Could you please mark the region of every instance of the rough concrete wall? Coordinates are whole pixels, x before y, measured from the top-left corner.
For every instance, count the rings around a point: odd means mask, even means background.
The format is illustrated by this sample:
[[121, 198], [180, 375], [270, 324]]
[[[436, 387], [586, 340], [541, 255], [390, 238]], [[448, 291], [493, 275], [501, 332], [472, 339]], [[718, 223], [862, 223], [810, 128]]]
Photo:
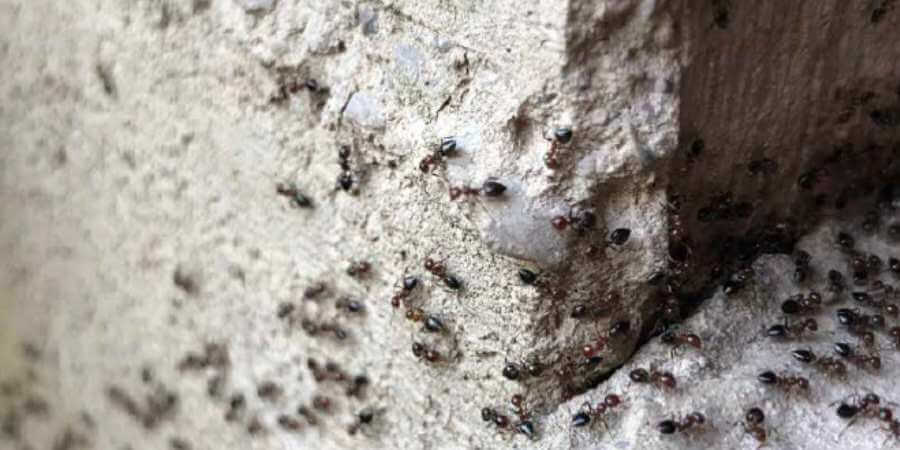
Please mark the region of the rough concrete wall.
[[[339, 2], [233, 0], [20, 2], [1, 4], [3, 73], [0, 112], [0, 238], [6, 263], [0, 273], [4, 447], [177, 448], [181, 439], [195, 448], [396, 448], [591, 447], [612, 436], [639, 449], [654, 417], [677, 411], [632, 401], [630, 424], [610, 433], [573, 434], [569, 421], [586, 394], [666, 320], [681, 319], [711, 287], [749, 265], [762, 248], [752, 248], [744, 258], [723, 258], [710, 224], [694, 219], [712, 190], [731, 190], [734, 204], [749, 196], [757, 210], [746, 220], [715, 225], [734, 234], [771, 223], [765, 205], [811, 208], [795, 191], [795, 179], [838, 144], [880, 145], [874, 157], [838, 165], [851, 173], [889, 173], [895, 131], [890, 112], [897, 44], [871, 30], [897, 28], [892, 2], [860, 2], [845, 10], [835, 3], [797, 2], [797, 12], [773, 2], [757, 10], [736, 2], [628, 1], [461, 1]], [[482, 407], [509, 413], [511, 396], [521, 394], [538, 439], [482, 423]], [[747, 342], [716, 338], [717, 330], [734, 318], [719, 312], [708, 329], [693, 323], [715, 361]], [[846, 89], [869, 76], [875, 97], [854, 106], [836, 134], [819, 133], [857, 97]], [[744, 181], [745, 164], [763, 154], [777, 160], [779, 170], [764, 182]], [[821, 72], [785, 68], [843, 58], [860, 59], [828, 71], [836, 86], [817, 85]], [[427, 257], [441, 262], [463, 285], [457, 291], [422, 267]], [[791, 127], [792, 110], [820, 112], [826, 121], [813, 121], [802, 133]], [[478, 189], [491, 177], [507, 186], [502, 196], [490, 198]], [[417, 276], [419, 285], [392, 307], [404, 276]], [[431, 333], [416, 318], [420, 311], [443, 322], [443, 331]], [[809, 147], [802, 155], [758, 153], [767, 142], [771, 148]], [[697, 394], [698, 384], [681, 395], [699, 409], [712, 397]], [[827, 17], [836, 47], [820, 36], [818, 22], [807, 17]], [[455, 136], [456, 150], [443, 158], [435, 151], [444, 136]], [[412, 354], [414, 342], [438, 352], [439, 362]], [[560, 127], [574, 130], [571, 142], [548, 141]], [[517, 273], [523, 266], [539, 274], [533, 285], [524, 284]], [[618, 227], [631, 230], [623, 245], [608, 242]], [[619, 371], [602, 389], [619, 389], [626, 372]], [[501, 375], [510, 362], [520, 370], [516, 382]], [[372, 267], [356, 277], [347, 270], [363, 260]], [[693, 372], [699, 379], [728, 373], [715, 368]], [[661, 287], [647, 282], [655, 272], [668, 273]], [[836, 196], [841, 190], [824, 181], [815, 188]], [[280, 190], [293, 185], [312, 205]], [[675, 299], [677, 318], [659, 313]], [[550, 224], [558, 216], [571, 223], [561, 231]], [[722, 408], [718, 417], [739, 417], [740, 411]], [[706, 144], [699, 154], [690, 151], [699, 136]], [[870, 23], [872, 9], [884, 9], [877, 24]], [[717, 398], [739, 395], [723, 385]], [[725, 267], [713, 275], [711, 260]], [[841, 85], [839, 102], [828, 100]]]
[[696, 233], [720, 238], [693, 239], [698, 264], [725, 265], [716, 246], [729, 237], [786, 234], [772, 230], [777, 227], [794, 234], [807, 232], [821, 217], [843, 209], [851, 200], [879, 189], [878, 182], [896, 173], [900, 128], [900, 49], [891, 35], [900, 25], [893, 1], [851, 2], [834, 1], [777, 3], [730, 2], [725, 0], [692, 4], [682, 22], [689, 35], [690, 59], [683, 72], [680, 88], [682, 137], [680, 153], [670, 160], [672, 177], [669, 195], [686, 206], [679, 214], [682, 226]]

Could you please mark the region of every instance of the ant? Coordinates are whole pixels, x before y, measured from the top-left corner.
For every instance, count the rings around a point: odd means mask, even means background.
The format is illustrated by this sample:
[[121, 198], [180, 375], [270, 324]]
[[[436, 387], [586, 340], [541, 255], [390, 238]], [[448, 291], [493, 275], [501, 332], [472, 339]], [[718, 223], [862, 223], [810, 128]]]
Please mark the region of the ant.
[[439, 165], [445, 157], [451, 156], [457, 151], [457, 142], [455, 137], [443, 137], [437, 150], [434, 151], [421, 160], [419, 164], [419, 168], [421, 172], [426, 173], [430, 172], [433, 166]]
[[899, 349], [900, 349], [900, 326], [896, 326], [889, 329], [888, 333], [891, 337], [893, 341], [895, 346]]
[[374, 420], [376, 411], [370, 408], [366, 408], [357, 413], [357, 420], [352, 423], [348, 428], [348, 432], [351, 436], [356, 434], [364, 425], [370, 424]]
[[831, 269], [828, 273], [828, 291], [835, 293], [842, 293], [846, 287], [843, 274], [836, 270]]
[[629, 374], [629, 378], [636, 383], [650, 383], [660, 389], [675, 389], [677, 385], [676, 378], [670, 372], [657, 370], [651, 365], [650, 371], [640, 368], [632, 370]]
[[772, 326], [766, 330], [767, 336], [774, 338], [781, 338], [789, 336], [796, 338], [800, 337], [807, 332], [814, 332], [818, 330], [818, 325], [816, 320], [812, 318], [808, 318], [798, 323], [791, 324], [786, 320], [785, 324], [777, 324]]
[[748, 410], [745, 415], [744, 420], [742, 423], [745, 433], [750, 434], [761, 446], [765, 444], [767, 437], [767, 433], [761, 424], [764, 422], [765, 416], [762, 410], [756, 406]]
[[478, 196], [481, 192], [477, 189], [465, 186], [461, 187], [449, 187], [449, 196], [451, 201], [453, 201], [464, 195], [467, 197]]
[[547, 167], [551, 169], [555, 169], [559, 167], [558, 155], [557, 154], [561, 146], [570, 142], [573, 136], [572, 130], [568, 128], [558, 128], [553, 131], [553, 135], [550, 148], [544, 158], [544, 162]]
[[702, 342], [699, 336], [691, 333], [683, 334], [677, 334], [674, 330], [670, 329], [663, 333], [660, 337], [662, 343], [673, 346], [671, 350], [673, 356], [678, 349], [684, 345], [688, 345], [698, 350], [702, 350]]
[[757, 376], [757, 380], [763, 384], [770, 385], [774, 385], [785, 391], [790, 391], [795, 389], [803, 392], [807, 392], [809, 388], [809, 382], [807, 378], [801, 376], [791, 375], [778, 375], [772, 371], [764, 371]]
[[432, 363], [440, 361], [441, 357], [440, 353], [435, 350], [430, 348], [424, 344], [415, 341], [412, 345], [412, 351], [413, 355], [420, 359], [423, 358], [427, 361]]
[[405, 317], [409, 320], [413, 322], [421, 322], [425, 316], [425, 311], [418, 307], [412, 307], [407, 309], [405, 313]]
[[576, 213], [576, 209], [571, 209], [566, 216], [561, 215], [554, 217], [551, 221], [552, 226], [559, 231], [563, 231], [571, 225], [573, 229], [582, 233], [594, 227], [596, 220], [594, 213], [588, 210], [581, 210]]
[[303, 208], [312, 208], [312, 202], [309, 198], [299, 191], [299, 189], [292, 183], [287, 184], [283, 183], [278, 183], [276, 186], [276, 194], [289, 198], [292, 206]]
[[608, 245], [612, 245], [621, 246], [625, 244], [629, 238], [631, 233], [631, 230], [627, 228], [620, 228], [613, 230], [608, 239], [607, 242]]
[[852, 419], [845, 429], [850, 427], [860, 417], [871, 417], [876, 418], [886, 425], [886, 429], [896, 437], [900, 434], [900, 426], [891, 409], [881, 405], [881, 399], [877, 394], [869, 393], [854, 402], [848, 402], [840, 400], [832, 403], [830, 406], [840, 403], [836, 410], [836, 414], [843, 419]]
[[603, 423], [605, 428], [608, 428], [608, 425], [604, 419], [604, 415], [622, 405], [623, 400], [618, 394], [607, 394], [603, 401], [593, 406], [588, 402], [583, 403], [581, 410], [572, 417], [572, 425], [575, 427], [583, 427], [587, 425], [594, 419], [598, 420]]
[[515, 363], [507, 363], [504, 367], [502, 371], [502, 375], [506, 378], [510, 380], [514, 380], [518, 379], [520, 375], [520, 371], [518, 367]]
[[472, 197], [482, 195], [489, 197], [500, 197], [506, 191], [507, 187], [493, 178], [488, 178], [482, 185], [481, 189], [472, 188], [467, 186], [459, 187], [453, 187], [449, 188], [449, 194], [451, 201], [455, 200], [461, 196]]
[[877, 371], [881, 369], [881, 360], [879, 356], [872, 354], [859, 354], [847, 343], [838, 342], [834, 344], [834, 350], [836, 354], [860, 367], [867, 367]]
[[516, 394], [511, 397], [510, 401], [514, 408], [514, 411], [519, 419], [519, 423], [515, 426], [516, 431], [524, 435], [529, 439], [533, 440], [535, 437], [535, 427], [530, 418], [530, 414], [526, 412], [525, 405], [525, 399], [521, 394]]
[[810, 314], [818, 312], [821, 306], [821, 295], [818, 293], [813, 291], [807, 295], [799, 294], [793, 295], [782, 303], [781, 308], [783, 313], [792, 315], [797, 314]]
[[365, 276], [370, 273], [371, 267], [371, 263], [364, 261], [355, 261], [350, 263], [349, 267], [346, 269], [346, 273], [351, 276], [355, 278], [361, 278]]
[[603, 359], [596, 355], [605, 349], [608, 344], [610, 338], [615, 338], [627, 334], [630, 329], [630, 322], [627, 320], [619, 320], [612, 324], [606, 336], [601, 336], [597, 338], [595, 344], [584, 346], [582, 350], [587, 363], [591, 365], [595, 363], [598, 363]]
[[[338, 300], [335, 304], [336, 308], [341, 309], [345, 309], [351, 313], [361, 313], [364, 309], [364, 305], [360, 301], [347, 298], [343, 298]], [[282, 313], [281, 308], [279, 311], [279, 315]], [[290, 303], [291, 307], [294, 305]], [[293, 310], [293, 308], [290, 309]]]
[[836, 315], [839, 323], [847, 328], [853, 334], [860, 334], [866, 330], [880, 328], [884, 327], [885, 323], [884, 315], [871, 315], [861, 314], [852, 309], [844, 308], [836, 310]]
[[424, 268], [442, 280], [449, 289], [456, 290], [462, 288], [462, 282], [454, 275], [447, 273], [445, 267], [442, 262], [437, 262], [429, 257], [425, 259]]
[[841, 361], [831, 357], [824, 357], [816, 362], [816, 366], [822, 371], [828, 375], [843, 378], [847, 374], [847, 366]]
[[676, 432], [685, 432], [696, 426], [702, 426], [705, 422], [705, 416], [699, 412], [692, 412], [682, 419], [681, 420], [671, 419], [663, 420], [657, 424], [657, 430], [662, 434], [673, 434]]
[[401, 289], [393, 295], [391, 300], [391, 304], [394, 308], [398, 308], [403, 300], [407, 299], [412, 291], [417, 287], [419, 282], [418, 278], [411, 276], [407, 276], [402, 279]]
[[504, 415], [499, 413], [492, 408], [484, 407], [481, 411], [481, 416], [483, 421], [487, 422], [491, 422], [499, 428], [504, 429], [508, 426], [509, 422], [508, 417]]
[[525, 285], [530, 285], [534, 284], [537, 280], [537, 274], [533, 271], [526, 268], [519, 268], [518, 273], [519, 278]]

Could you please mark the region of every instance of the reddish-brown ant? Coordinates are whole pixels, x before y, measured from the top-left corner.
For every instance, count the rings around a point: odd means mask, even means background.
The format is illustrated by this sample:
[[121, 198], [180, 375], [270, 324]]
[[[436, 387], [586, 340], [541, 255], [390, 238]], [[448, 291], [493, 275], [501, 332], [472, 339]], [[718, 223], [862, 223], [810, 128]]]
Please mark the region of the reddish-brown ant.
[[789, 337], [798, 338], [809, 332], [817, 331], [818, 327], [817, 321], [812, 318], [807, 318], [803, 320], [792, 324], [786, 320], [786, 324], [777, 324], [772, 326], [766, 330], [767, 337], [780, 338]]
[[673, 434], [676, 432], [685, 432], [695, 427], [702, 426], [705, 422], [705, 416], [699, 412], [692, 412], [682, 419], [681, 420], [671, 419], [663, 420], [657, 424], [657, 430], [662, 434]]
[[430, 154], [421, 160], [419, 164], [419, 168], [422, 173], [427, 173], [431, 171], [433, 166], [438, 165], [442, 160], [439, 155], [434, 154]]
[[402, 279], [401, 289], [393, 295], [391, 300], [391, 304], [394, 308], [398, 308], [403, 300], [407, 299], [412, 291], [417, 287], [419, 282], [418, 278], [411, 276], [407, 276]]
[[433, 363], [439, 361], [440, 361], [441, 357], [440, 353], [424, 344], [415, 341], [412, 345], [412, 351], [413, 355], [417, 357]]
[[592, 345], [585, 345], [582, 349], [582, 353], [584, 357], [589, 360], [596, 357], [601, 352], [605, 349], [608, 343], [607, 337], [601, 336], [596, 339]]
[[407, 309], [405, 313], [405, 317], [409, 320], [415, 322], [421, 322], [425, 316], [425, 311], [418, 307], [412, 307]]
[[438, 262], [429, 257], [425, 259], [424, 265], [425, 269], [432, 273], [443, 281], [447, 287], [454, 290], [458, 290], [462, 287], [462, 283], [456, 275], [448, 274], [444, 265], [440, 262]]
[[629, 377], [633, 382], [640, 383], [650, 383], [661, 389], [674, 389], [677, 385], [674, 375], [666, 371], [659, 371], [651, 365], [650, 371], [642, 368], [636, 368], [629, 373]]
[[836, 377], [842, 377], [846, 376], [847, 368], [843, 362], [831, 357], [824, 357], [816, 362], [816, 366], [823, 372], [828, 375]]
[[891, 409], [881, 405], [881, 400], [879, 396], [873, 393], [869, 393], [861, 398], [857, 396], [850, 396], [858, 399], [854, 402], [848, 402], [844, 400], [835, 401], [829, 406], [839, 405], [836, 409], [836, 414], [843, 419], [852, 419], [845, 429], [850, 427], [859, 417], [876, 418], [884, 424], [887, 430], [897, 437], [899, 431], [897, 421]]
[[753, 407], [746, 412], [744, 419], [742, 423], [745, 433], [753, 437], [761, 446], [766, 443], [767, 433], [761, 424], [764, 422], [765, 416], [761, 408]]
[[449, 188], [449, 196], [451, 201], [453, 201], [464, 195], [467, 197], [479, 196], [480, 190], [472, 188], [465, 186], [462, 187], [453, 187]]
[[668, 329], [660, 337], [661, 342], [672, 347], [671, 351], [674, 356], [678, 349], [685, 345], [690, 346], [698, 350], [702, 350], [702, 341], [698, 335], [690, 333], [682, 334], [673, 329]]
[[551, 225], [558, 231], [563, 231], [570, 226], [579, 233], [584, 233], [593, 228], [596, 222], [596, 217], [594, 213], [586, 209], [579, 209], [571, 208], [567, 214], [554, 217], [551, 221]]
[[593, 406], [588, 402], [584, 403], [580, 411], [573, 416], [571, 424], [575, 427], [583, 427], [589, 424], [593, 418], [603, 423], [606, 428], [609, 428], [604, 417], [607, 413], [617, 408], [622, 405], [623, 400], [618, 394], [607, 394], [603, 401]]
[[355, 278], [361, 278], [365, 276], [370, 273], [371, 267], [371, 263], [364, 261], [352, 261], [346, 270], [347, 274]]
[[446, 270], [444, 265], [440, 262], [438, 262], [427, 256], [424, 263], [424, 268], [436, 276], [441, 277], [446, 276]]
[[783, 302], [781, 306], [782, 312], [789, 315], [800, 314], [812, 314], [816, 313], [820, 310], [822, 301], [820, 293], [815, 292], [810, 292], [808, 295], [798, 294], [792, 296]]
[[507, 427], [509, 423], [508, 417], [504, 415], [499, 413], [492, 408], [486, 407], [481, 410], [481, 417], [483, 421], [492, 423], [499, 428], [503, 429]]
[[307, 196], [300, 192], [298, 188], [292, 183], [278, 183], [276, 186], [276, 194], [289, 198], [292, 206], [302, 208], [312, 208], [312, 201]]
[[777, 386], [783, 390], [789, 392], [795, 390], [805, 393], [809, 391], [809, 382], [807, 378], [801, 376], [791, 375], [778, 375], [772, 371], [767, 371], [760, 373], [757, 377], [758, 381], [764, 384]]
[[900, 350], [900, 326], [896, 326], [891, 328], [890, 328], [888, 332], [891, 337], [893, 341], [893, 343], [898, 350]]
[[443, 137], [439, 146], [439, 147], [420, 161], [419, 166], [420, 172], [427, 173], [431, 171], [433, 166], [437, 166], [441, 164], [444, 158], [450, 156], [456, 152], [457, 146], [457, 140], [453, 137]]
[[881, 366], [881, 361], [880, 357], [874, 354], [859, 354], [848, 344], [840, 342], [834, 345], [834, 350], [836, 354], [860, 367], [866, 367], [875, 370], [880, 370]]
[[544, 157], [544, 162], [547, 167], [551, 169], [555, 169], [559, 167], [558, 152], [561, 146], [571, 141], [572, 137], [572, 131], [568, 128], [558, 128], [554, 130], [551, 140], [550, 148]]

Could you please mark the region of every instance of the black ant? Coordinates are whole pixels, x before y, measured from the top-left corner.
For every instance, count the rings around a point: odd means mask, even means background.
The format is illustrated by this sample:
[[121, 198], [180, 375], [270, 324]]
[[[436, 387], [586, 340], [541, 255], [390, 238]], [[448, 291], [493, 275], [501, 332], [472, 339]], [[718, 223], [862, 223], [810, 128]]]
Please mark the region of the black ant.
[[572, 425], [575, 427], [583, 427], [587, 425], [594, 419], [598, 420], [608, 428], [604, 416], [609, 412], [621, 406], [623, 402], [622, 398], [616, 394], [607, 394], [603, 401], [591, 407], [590, 402], [585, 402], [582, 406], [581, 410], [572, 417]]
[[696, 426], [702, 426], [705, 422], [705, 416], [699, 412], [692, 412], [682, 419], [681, 420], [671, 419], [663, 420], [657, 424], [657, 430], [662, 434], [673, 434], [676, 432], [685, 432]]
[[625, 244], [629, 238], [631, 233], [631, 230], [627, 228], [619, 228], [612, 231], [607, 241], [608, 245], [612, 245], [621, 246]]
[[852, 250], [854, 246], [855, 242], [853, 236], [846, 232], [843, 231], [838, 233], [836, 240], [838, 246], [845, 250]]
[[836, 354], [860, 367], [867, 367], [876, 370], [880, 370], [881, 366], [881, 360], [879, 356], [872, 354], [859, 354], [847, 343], [838, 342], [834, 344], [834, 350]]
[[537, 274], [533, 271], [526, 268], [519, 268], [518, 273], [519, 278], [525, 285], [531, 285], [535, 283], [537, 279]]
[[801, 376], [791, 375], [778, 375], [772, 371], [766, 371], [759, 374], [756, 378], [763, 384], [776, 386], [786, 391], [797, 390], [804, 392], [808, 392], [809, 388], [809, 382], [807, 378]]
[[650, 383], [660, 389], [675, 389], [677, 385], [676, 378], [669, 372], [656, 370], [652, 365], [649, 371], [642, 368], [636, 368], [629, 373], [629, 378], [636, 383]]
[[745, 432], [753, 437], [762, 446], [766, 441], [767, 437], [767, 433], [761, 424], [764, 422], [765, 416], [761, 408], [753, 407], [746, 412], [744, 419], [742, 423]]
[[791, 337], [798, 338], [808, 332], [814, 332], [818, 330], [818, 325], [816, 320], [812, 318], [807, 318], [802, 321], [791, 324], [786, 320], [786, 324], [777, 324], [772, 326], [766, 330], [767, 336], [775, 338]]
[[507, 363], [504, 367], [502, 371], [502, 375], [506, 378], [510, 380], [517, 380], [520, 375], [520, 371], [518, 365], [514, 363]]

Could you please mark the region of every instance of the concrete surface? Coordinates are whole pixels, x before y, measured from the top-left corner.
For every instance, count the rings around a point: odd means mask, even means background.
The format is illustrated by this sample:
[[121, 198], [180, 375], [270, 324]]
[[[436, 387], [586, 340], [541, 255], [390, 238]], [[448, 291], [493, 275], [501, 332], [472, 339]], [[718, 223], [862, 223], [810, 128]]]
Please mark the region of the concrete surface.
[[[771, 445], [780, 448], [869, 448], [885, 436], [869, 419], [845, 432], [846, 441], [818, 431], [839, 425], [823, 404], [869, 387], [888, 398], [895, 355], [884, 349], [882, 377], [852, 374], [846, 388], [816, 382], [807, 401], [768, 394], [744, 379], [762, 367], [784, 368], [788, 359], [758, 332], [775, 319], [769, 304], [793, 289], [779, 272], [786, 260], [758, 254], [788, 248], [805, 234], [818, 269], [834, 259], [819, 220], [845, 215], [857, 223], [865, 210], [845, 212], [897, 177], [900, 44], [887, 32], [900, 24], [893, 1], [762, 3], [758, 8], [739, 2], [554, 0], [474, 2], [466, 0], [341, 2], [229, 0], [0, 1], [0, 93], [0, 243], [4, 256], [0, 279], [0, 448], [567, 448], [659, 448], [652, 426], [660, 416], [706, 410], [714, 431], [666, 441], [673, 446], [756, 446], [734, 423], [748, 404], [760, 403], [773, 419]], [[581, 403], [608, 391], [624, 392], [627, 406], [608, 432], [573, 430], [568, 422]], [[668, 359], [682, 386], [672, 398], [623, 385], [630, 367]], [[506, 411], [512, 395], [522, 394], [537, 433], [535, 441], [481, 422], [482, 407]], [[661, 323], [691, 315], [684, 326], [701, 335], [705, 350], [672, 357], [650, 337]], [[476, 188], [492, 177], [508, 187], [500, 198], [469, 195], [451, 201], [450, 188]], [[712, 291], [755, 262], [755, 280], [727, 300]], [[585, 210], [596, 214], [594, 227], [553, 229], [554, 216], [576, 217]], [[459, 291], [423, 268], [426, 257], [441, 262], [463, 285]], [[419, 310], [441, 319], [445, 330], [434, 334], [404, 317]], [[457, 151], [420, 170], [446, 136], [456, 137]], [[418, 276], [420, 285], [392, 307], [404, 276]], [[414, 342], [439, 352], [442, 361], [430, 363], [412, 354]], [[276, 192], [276, 186], [295, 186], [310, 202], [310, 208]], [[573, 129], [572, 142], [553, 145], [547, 138], [560, 126]], [[582, 347], [600, 342], [599, 361], [585, 365]], [[624, 246], [606, 242], [617, 227], [632, 230]], [[525, 285], [516, 274], [523, 266], [539, 274], [534, 286]], [[869, 243], [886, 260], [896, 241]], [[678, 303], [678, 317], [661, 317], [661, 304]], [[523, 374], [514, 382], [501, 374], [510, 362]], [[825, 322], [813, 346], [827, 352]], [[354, 277], [347, 270], [363, 260], [372, 266]], [[647, 282], [659, 270], [668, 274], [661, 286]], [[587, 319], [570, 317], [577, 305], [588, 307]], [[628, 330], [614, 337], [609, 330], [627, 321]], [[640, 348], [635, 360], [602, 380]], [[363, 304], [362, 313], [347, 310], [351, 299]], [[537, 362], [541, 374], [524, 375]]]

